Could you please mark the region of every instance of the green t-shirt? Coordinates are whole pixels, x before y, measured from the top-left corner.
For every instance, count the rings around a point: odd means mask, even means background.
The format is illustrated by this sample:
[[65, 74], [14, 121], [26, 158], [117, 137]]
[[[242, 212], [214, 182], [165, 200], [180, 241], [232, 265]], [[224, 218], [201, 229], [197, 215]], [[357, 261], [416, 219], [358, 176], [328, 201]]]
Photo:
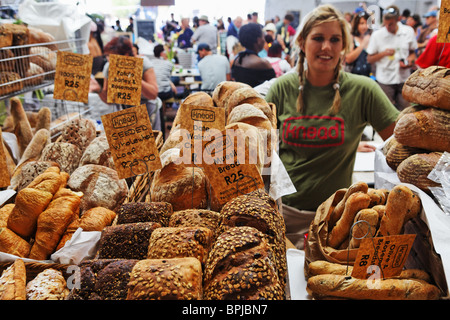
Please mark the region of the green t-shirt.
[[351, 185], [353, 171], [357, 148], [364, 128], [369, 124], [378, 132], [386, 128], [395, 121], [399, 112], [392, 104], [376, 82], [367, 77], [341, 72], [340, 81], [341, 106], [338, 114], [333, 116], [328, 113], [335, 95], [335, 91], [331, 85], [323, 87], [315, 87], [306, 81], [304, 88], [304, 99], [305, 105], [303, 114], [297, 113], [296, 104], [299, 91], [299, 82], [298, 73], [294, 72], [280, 77], [270, 88], [266, 96], [266, 100], [275, 104], [277, 108], [278, 125], [280, 140], [279, 155], [292, 181], [296, 188], [297, 192], [283, 197], [283, 203], [301, 210], [314, 210], [338, 189], [347, 187]]

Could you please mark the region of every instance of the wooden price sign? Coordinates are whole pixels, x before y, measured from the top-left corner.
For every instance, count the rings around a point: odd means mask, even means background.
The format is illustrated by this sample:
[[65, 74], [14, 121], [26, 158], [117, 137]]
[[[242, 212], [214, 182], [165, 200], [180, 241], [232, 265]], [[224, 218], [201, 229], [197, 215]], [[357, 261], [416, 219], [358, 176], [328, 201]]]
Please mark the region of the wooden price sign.
[[438, 35], [436, 41], [438, 43], [446, 43], [450, 42], [450, 0], [441, 0], [441, 3], [439, 16]]
[[181, 104], [178, 117], [180, 121], [180, 128], [184, 130], [183, 134], [188, 135], [184, 137], [181, 152], [183, 159], [188, 160], [188, 156], [191, 161], [182, 161], [188, 166], [196, 164], [197, 165], [201, 165], [203, 161], [203, 143], [205, 140], [210, 141], [212, 136], [219, 135], [221, 136], [225, 126], [225, 108], [209, 107], [204, 107]]
[[10, 174], [7, 167], [6, 157], [3, 143], [2, 132], [0, 127], [0, 187], [6, 187], [10, 185]]
[[141, 97], [141, 85], [143, 70], [143, 59], [134, 57], [115, 55], [111, 54], [109, 57], [109, 61], [107, 97], [107, 103], [112, 103], [136, 106], [140, 105]]
[[388, 278], [398, 276], [401, 272], [411, 249], [416, 236], [415, 234], [406, 234], [402, 235], [396, 235], [383, 237], [367, 238], [362, 239], [357, 254], [353, 268], [352, 277], [362, 279], [366, 279], [375, 277], [384, 278]]
[[122, 179], [156, 170], [162, 167], [158, 150], [155, 143], [155, 138], [151, 127], [151, 123], [147, 112], [146, 105], [141, 105], [105, 115], [101, 117], [108, 142], [118, 175]]
[[91, 73], [92, 71], [93, 57], [89, 55], [85, 55], [67, 52], [57, 51], [57, 61], [55, 74], [53, 99], [76, 101], [84, 103], [88, 103], [90, 80]]
[[209, 157], [204, 157], [202, 165], [203, 169], [209, 180], [216, 196], [220, 203], [224, 204], [236, 197], [264, 187], [262, 178], [255, 164], [250, 161], [249, 151], [245, 143], [240, 143], [244, 140], [239, 130], [231, 130], [231, 132], [224, 130], [221, 136], [211, 140], [204, 142], [204, 155], [208, 153]]

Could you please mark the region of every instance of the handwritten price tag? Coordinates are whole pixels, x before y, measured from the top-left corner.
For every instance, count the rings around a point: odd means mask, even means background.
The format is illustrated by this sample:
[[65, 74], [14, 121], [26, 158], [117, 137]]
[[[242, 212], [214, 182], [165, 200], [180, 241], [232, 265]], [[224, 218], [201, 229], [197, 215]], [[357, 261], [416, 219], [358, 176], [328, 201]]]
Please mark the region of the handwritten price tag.
[[76, 101], [84, 103], [88, 103], [90, 79], [92, 69], [93, 57], [89, 55], [76, 54], [68, 52], [58, 51], [57, 54], [57, 60], [54, 84], [54, 91], [53, 98], [56, 99], [72, 101]]
[[155, 143], [155, 138], [151, 127], [151, 123], [145, 105], [141, 105], [101, 116], [111, 153], [120, 179], [126, 178], [156, 170], [162, 167], [158, 150]]
[[250, 159], [248, 149], [245, 144], [239, 144], [238, 141], [242, 141], [241, 133], [238, 131], [231, 134], [224, 130], [221, 137], [205, 142], [203, 148], [212, 158], [206, 159], [202, 165], [203, 169], [209, 180], [216, 196], [220, 203], [224, 204], [236, 197], [264, 187], [263, 181], [256, 165], [246, 160]]
[[143, 59], [141, 58], [117, 55], [110, 55], [109, 58], [108, 82], [107, 97], [107, 103], [114, 103], [136, 106], [140, 105], [141, 95], [141, 83], [143, 71]]
[[441, 0], [440, 10], [439, 17], [438, 34], [436, 42], [439, 43], [446, 43], [450, 42], [450, 0]]
[[357, 254], [353, 268], [352, 277], [363, 279], [366, 279], [372, 276], [373, 278], [373, 272], [380, 272], [378, 276], [386, 278], [398, 276], [401, 272], [411, 249], [416, 236], [415, 234], [406, 234], [404, 235], [397, 235], [382, 237], [368, 238], [362, 239]]

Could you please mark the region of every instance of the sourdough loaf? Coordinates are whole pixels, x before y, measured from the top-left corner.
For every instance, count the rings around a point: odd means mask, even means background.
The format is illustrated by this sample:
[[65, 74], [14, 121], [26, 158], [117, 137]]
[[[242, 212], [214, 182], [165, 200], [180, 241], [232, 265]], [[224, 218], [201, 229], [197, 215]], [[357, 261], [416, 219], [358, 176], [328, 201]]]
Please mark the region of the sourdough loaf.
[[80, 210], [81, 214], [88, 209], [99, 206], [115, 211], [119, 208], [126, 198], [128, 191], [128, 187], [126, 181], [123, 179], [119, 179], [117, 172], [110, 168], [103, 166], [93, 164], [89, 164], [77, 168], [70, 176], [70, 178], [67, 184], [69, 188], [75, 191], [81, 191], [84, 195], [81, 202]]
[[450, 69], [440, 66], [430, 66], [429, 68], [416, 70], [407, 80], [404, 85], [402, 90], [402, 94], [405, 99], [410, 102], [433, 107], [450, 110]]
[[70, 143], [76, 146], [80, 149], [82, 153], [86, 150], [87, 146], [96, 138], [96, 129], [94, 124], [91, 120], [84, 118], [75, 118], [65, 123], [62, 130], [61, 137], [62, 142]]
[[41, 153], [39, 160], [44, 161], [56, 162], [62, 171], [72, 174], [79, 166], [79, 164], [82, 154], [81, 150], [75, 145], [67, 142], [58, 141], [49, 143], [44, 147]]
[[86, 148], [80, 160], [79, 166], [82, 166], [87, 164], [91, 164], [102, 165], [110, 168], [115, 169], [114, 159], [112, 158], [110, 148], [106, 136], [100, 136], [93, 139]]
[[212, 98], [214, 102], [217, 107], [225, 107], [229, 98], [234, 91], [240, 88], [252, 88], [249, 85], [244, 83], [232, 81], [224, 81], [220, 83], [215, 87], [215, 88], [212, 95]]
[[419, 153], [412, 155], [403, 161], [398, 167], [396, 171], [398, 176], [399, 180], [404, 183], [408, 183], [412, 184], [416, 186], [426, 193], [430, 193], [430, 187], [438, 187], [442, 185], [433, 181], [428, 178], [428, 176], [435, 167], [442, 155], [442, 152], [432, 152], [430, 153]]
[[24, 163], [16, 168], [11, 178], [11, 183], [10, 187], [15, 190], [18, 191], [26, 187], [39, 175], [45, 172], [49, 168], [54, 166], [59, 168], [59, 166], [56, 162], [48, 161], [44, 161], [38, 160], [36, 161], [29, 161]]

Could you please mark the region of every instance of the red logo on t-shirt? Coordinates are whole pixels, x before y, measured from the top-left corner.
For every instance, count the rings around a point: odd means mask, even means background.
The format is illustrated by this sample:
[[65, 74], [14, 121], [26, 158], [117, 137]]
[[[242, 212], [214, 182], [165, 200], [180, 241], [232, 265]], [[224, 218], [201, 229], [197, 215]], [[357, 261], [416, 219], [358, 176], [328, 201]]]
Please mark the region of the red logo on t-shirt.
[[292, 146], [317, 148], [322, 147], [331, 147], [343, 144], [344, 140], [344, 120], [341, 118], [329, 116], [300, 116], [298, 117], [291, 117], [286, 119], [283, 124], [282, 138], [283, 142]]

